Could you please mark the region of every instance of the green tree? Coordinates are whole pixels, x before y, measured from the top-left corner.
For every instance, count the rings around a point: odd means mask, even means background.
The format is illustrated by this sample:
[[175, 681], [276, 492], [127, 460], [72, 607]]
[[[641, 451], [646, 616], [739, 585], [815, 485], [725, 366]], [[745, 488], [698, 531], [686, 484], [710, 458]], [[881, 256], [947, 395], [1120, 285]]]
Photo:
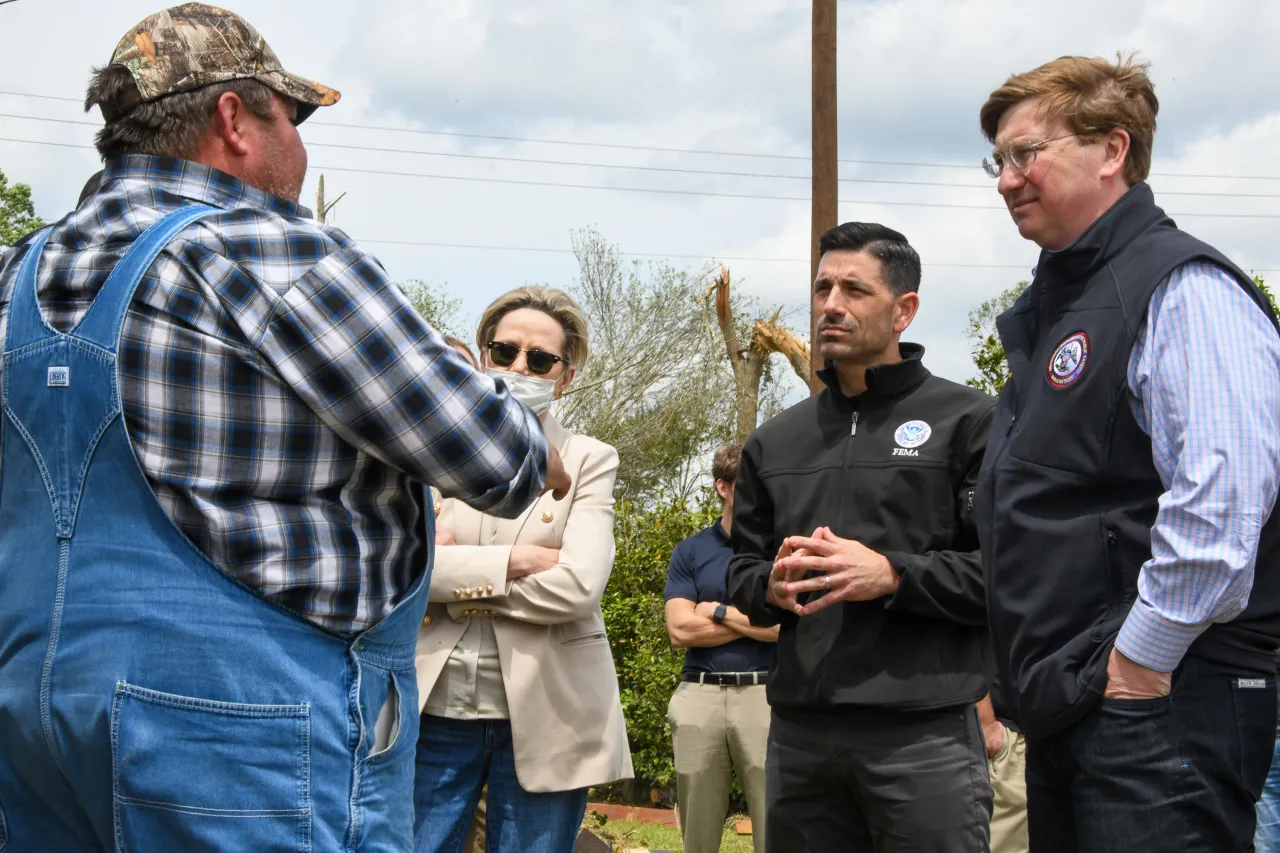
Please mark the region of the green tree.
[[612, 573], [602, 601], [602, 609], [613, 654], [638, 786], [665, 787], [675, 782], [671, 735], [666, 708], [678, 683], [685, 652], [672, 648], [666, 630], [663, 593], [672, 550], [679, 542], [711, 524], [719, 514], [719, 505], [709, 489], [701, 500], [691, 504], [683, 495], [663, 494], [647, 507], [624, 499], [617, 504], [615, 531], [616, 554]]
[[996, 327], [996, 319], [1013, 304], [1029, 283], [1024, 281], [985, 301], [969, 313], [966, 336], [970, 344], [971, 355], [978, 370], [977, 375], [967, 380], [965, 384], [997, 397], [1008, 378], [1008, 370], [1003, 346], [1000, 341]]
[[579, 279], [567, 288], [586, 314], [591, 334], [590, 357], [556, 408], [557, 416], [574, 431], [590, 435], [615, 447], [620, 457], [617, 497], [650, 505], [663, 493], [686, 498], [694, 494], [713, 447], [729, 438], [734, 416], [734, 379], [717, 332], [711, 328], [699, 299], [703, 292], [699, 276], [667, 265], [626, 262], [618, 249], [593, 230], [574, 232], [573, 245], [579, 264]]
[[449, 295], [444, 287], [431, 284], [422, 280], [411, 279], [397, 284], [415, 309], [430, 325], [442, 334], [449, 334], [467, 342], [472, 336], [471, 331], [465, 329], [461, 309], [461, 299]]
[[31, 198], [31, 189], [29, 185], [21, 183], [10, 184], [4, 173], [0, 170], [0, 248], [14, 245], [31, 232], [43, 227], [45, 223], [35, 213]]
[[[965, 384], [993, 395], [998, 395], [1006, 382], [1009, 374], [1004, 351], [995, 327], [995, 319], [1010, 307], [1027, 286], [1028, 282], [1023, 281], [981, 304], [969, 314], [966, 335], [970, 343], [971, 354], [978, 371], [977, 375], [967, 380]], [[1266, 284], [1263, 277], [1255, 274], [1254, 281], [1269, 300], [1276, 313], [1280, 315], [1280, 305]]]
[[1275, 296], [1270, 290], [1266, 284], [1263, 276], [1255, 274], [1252, 278], [1259, 288], [1267, 297], [1271, 303], [1273, 310], [1280, 315], [1280, 304], [1278, 304]]

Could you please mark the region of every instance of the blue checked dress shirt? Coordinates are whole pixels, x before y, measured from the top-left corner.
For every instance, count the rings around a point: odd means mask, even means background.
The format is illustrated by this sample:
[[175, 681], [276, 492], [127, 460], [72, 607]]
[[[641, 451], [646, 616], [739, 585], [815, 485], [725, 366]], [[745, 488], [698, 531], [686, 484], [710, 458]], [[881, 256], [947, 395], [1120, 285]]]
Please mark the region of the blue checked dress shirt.
[[[197, 201], [222, 209], [184, 230], [159, 257], [137, 290], [122, 330], [119, 365], [125, 421], [137, 458], [162, 507], [182, 532], [225, 573], [326, 629], [344, 633], [366, 629], [390, 611], [425, 567], [424, 504], [418, 483], [428, 483], [494, 516], [516, 516], [542, 491], [548, 449], [541, 424], [498, 383], [476, 372], [417, 314], [378, 262], [338, 229], [316, 223], [309, 211], [210, 168], [171, 158], [128, 156], [108, 163], [98, 191], [55, 227], [38, 269], [38, 297], [47, 322], [65, 332], [82, 318], [116, 261], [142, 231], [175, 209]], [[0, 254], [0, 334], [4, 331], [11, 286], [25, 246]]]
[[1156, 671], [1175, 670], [1193, 641], [1213, 623], [1230, 621], [1245, 608], [1251, 591], [1261, 528], [1275, 505], [1280, 474], [1280, 338], [1274, 325], [1229, 274], [1212, 264], [1192, 263], [1176, 269], [1154, 292], [1145, 329], [1141, 330], [1128, 366], [1128, 382], [1138, 422], [1151, 439], [1155, 466], [1165, 487], [1152, 533], [1152, 556], [1139, 573], [1137, 599], [1120, 631], [1115, 647], [1127, 657]]

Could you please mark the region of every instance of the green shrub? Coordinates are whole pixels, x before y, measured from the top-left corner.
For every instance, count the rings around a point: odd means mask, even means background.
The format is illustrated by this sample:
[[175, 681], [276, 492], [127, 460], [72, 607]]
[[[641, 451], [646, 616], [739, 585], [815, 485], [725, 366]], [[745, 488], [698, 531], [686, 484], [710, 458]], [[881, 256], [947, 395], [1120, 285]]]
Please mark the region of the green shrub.
[[667, 719], [667, 705], [678, 683], [684, 659], [683, 650], [671, 648], [665, 624], [663, 594], [671, 553], [677, 543], [712, 523], [719, 514], [719, 505], [710, 494], [695, 506], [676, 499], [661, 499], [649, 508], [624, 500], [617, 505], [615, 529], [616, 557], [610, 581], [603, 598], [602, 609], [613, 653], [637, 780], [661, 789], [675, 784], [671, 734]]

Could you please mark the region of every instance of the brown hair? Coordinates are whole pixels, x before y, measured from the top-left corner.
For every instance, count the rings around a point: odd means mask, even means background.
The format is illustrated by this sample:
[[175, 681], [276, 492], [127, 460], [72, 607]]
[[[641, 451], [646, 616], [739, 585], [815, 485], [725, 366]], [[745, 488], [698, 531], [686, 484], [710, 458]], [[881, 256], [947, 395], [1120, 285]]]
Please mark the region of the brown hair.
[[722, 480], [730, 484], [735, 483], [739, 467], [743, 445], [739, 443], [731, 443], [722, 446], [715, 451], [712, 464], [712, 475], [717, 480]]
[[1030, 71], [1013, 75], [990, 95], [980, 111], [980, 125], [987, 140], [994, 143], [1000, 120], [1014, 106], [1033, 99], [1040, 101], [1045, 117], [1061, 121], [1082, 139], [1097, 138], [1117, 129], [1126, 130], [1131, 140], [1123, 175], [1130, 186], [1145, 180], [1149, 174], [1159, 105], [1148, 72], [1149, 64], [1137, 61], [1136, 56], [1118, 56], [1115, 62], [1099, 58], [1064, 56]]
[[468, 344], [457, 338], [447, 334], [443, 336], [448, 345], [466, 356], [473, 366], [479, 366], [473, 353]]
[[85, 111], [99, 105], [105, 115], [113, 116], [96, 135], [96, 147], [104, 162], [114, 157], [131, 154], [155, 155], [191, 159], [199, 149], [203, 137], [210, 130], [212, 117], [222, 94], [232, 92], [238, 95], [249, 111], [260, 119], [270, 120], [274, 93], [262, 83], [249, 79], [220, 83], [143, 102], [137, 86], [129, 70], [118, 65], [94, 69], [86, 94]]
[[481, 353], [485, 352], [492, 341], [497, 325], [506, 314], [522, 308], [538, 310], [556, 320], [564, 331], [565, 343], [565, 352], [561, 354], [571, 366], [580, 368], [588, 358], [588, 332], [586, 316], [570, 296], [561, 290], [538, 286], [523, 286], [504, 294], [491, 303], [482, 315], [477, 332], [477, 344]]

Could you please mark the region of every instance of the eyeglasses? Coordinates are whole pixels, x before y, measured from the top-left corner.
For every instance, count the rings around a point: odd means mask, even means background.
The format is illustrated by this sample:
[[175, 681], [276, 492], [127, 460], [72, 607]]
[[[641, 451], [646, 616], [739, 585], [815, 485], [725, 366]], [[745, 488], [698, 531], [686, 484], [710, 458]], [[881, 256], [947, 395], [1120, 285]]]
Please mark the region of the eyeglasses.
[[536, 349], [528, 350], [523, 350], [509, 343], [498, 341], [491, 341], [488, 346], [490, 360], [498, 367], [507, 368], [513, 364], [521, 352], [525, 353], [527, 366], [531, 373], [539, 376], [543, 376], [550, 372], [558, 362], [568, 364], [567, 360], [559, 356]]
[[1054, 142], [1080, 135], [1075, 133], [1037, 142], [1016, 143], [1008, 147], [1007, 154], [998, 150], [993, 152], [990, 156], [983, 159], [982, 165], [987, 174], [993, 178], [998, 178], [1002, 173], [1007, 162], [1012, 164], [1016, 169], [1023, 170], [1031, 166], [1036, 160], [1038, 150]]

